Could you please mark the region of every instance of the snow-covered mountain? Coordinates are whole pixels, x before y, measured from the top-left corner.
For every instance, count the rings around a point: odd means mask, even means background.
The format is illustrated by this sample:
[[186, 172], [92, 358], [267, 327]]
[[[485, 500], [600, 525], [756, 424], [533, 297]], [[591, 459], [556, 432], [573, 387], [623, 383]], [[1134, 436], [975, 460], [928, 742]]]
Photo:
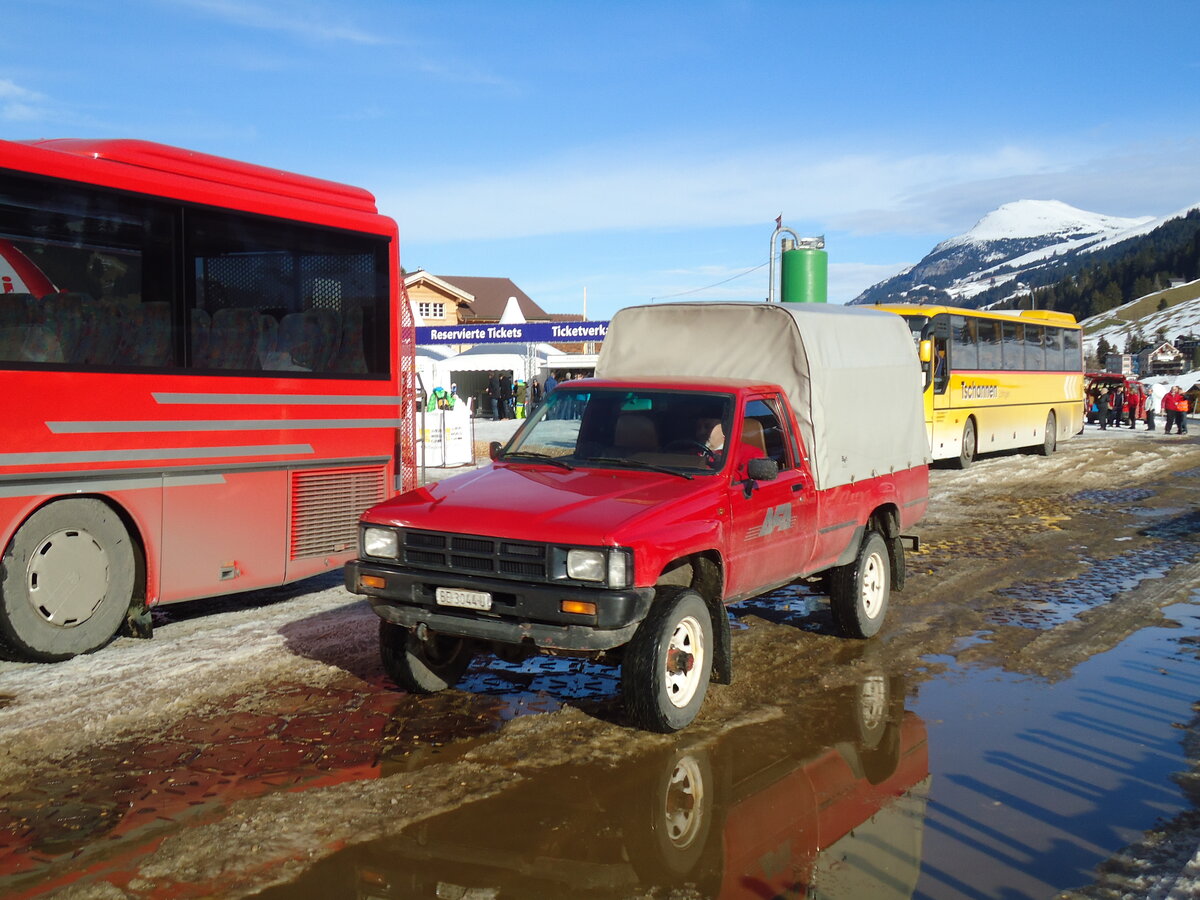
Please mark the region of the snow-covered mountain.
[[[1200, 335], [1200, 296], [1163, 308], [1143, 313], [1145, 298], [1138, 298], [1123, 305], [1083, 320], [1085, 354], [1091, 355], [1095, 353], [1099, 340], [1103, 337], [1116, 352], [1122, 352], [1131, 336], [1136, 334], [1152, 342], [1156, 342], [1156, 337], [1161, 331], [1172, 343], [1179, 336]], [[1197, 288], [1200, 283], [1193, 282], [1183, 287]]]
[[968, 232], [941, 242], [919, 263], [861, 293], [851, 304], [896, 302], [940, 302], [972, 307], [988, 304], [1024, 291], [1026, 282], [1037, 279], [1043, 284], [1057, 279], [1045, 277], [1079, 257], [1148, 233], [1170, 219], [1183, 216], [1197, 205], [1165, 217], [1120, 218], [1085, 211], [1056, 200], [1022, 200], [1004, 205], [986, 215]]

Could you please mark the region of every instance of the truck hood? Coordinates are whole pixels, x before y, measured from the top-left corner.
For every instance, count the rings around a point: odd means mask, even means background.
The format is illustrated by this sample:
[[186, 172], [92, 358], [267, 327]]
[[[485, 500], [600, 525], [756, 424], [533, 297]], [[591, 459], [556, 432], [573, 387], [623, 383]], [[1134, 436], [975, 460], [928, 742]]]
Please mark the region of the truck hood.
[[422, 529], [486, 535], [502, 534], [513, 539], [601, 545], [621, 542], [621, 533], [640, 520], [680, 511], [677, 506], [712, 503], [712, 493], [718, 491], [724, 475], [698, 476], [691, 480], [663, 473], [619, 469], [579, 468], [572, 471], [538, 465], [494, 463], [477, 470], [402, 494], [372, 508], [363, 517], [363, 521]]

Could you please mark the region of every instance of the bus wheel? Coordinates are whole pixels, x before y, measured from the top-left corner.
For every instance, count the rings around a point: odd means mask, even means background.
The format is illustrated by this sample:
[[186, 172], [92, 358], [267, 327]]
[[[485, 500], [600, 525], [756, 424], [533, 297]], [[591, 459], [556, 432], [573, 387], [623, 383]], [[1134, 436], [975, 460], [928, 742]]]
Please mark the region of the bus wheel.
[[129, 533], [116, 512], [104, 503], [91, 497], [57, 501], [39, 509], [20, 526], [3, 557], [0, 584], [0, 641], [22, 657], [36, 661], [58, 661], [98, 649], [113, 639], [131, 603], [135, 580], [135, 556]]
[[975, 424], [973, 418], [968, 418], [964, 425], [959, 457], [950, 461], [953, 467], [959, 469], [967, 469], [974, 460], [977, 449], [977, 444]]
[[1049, 457], [1056, 451], [1056, 415], [1052, 410], [1048, 415], [1045, 427], [1044, 438], [1043, 443], [1036, 448], [1038, 455]]
[[714, 639], [711, 615], [702, 598], [694, 591], [686, 589], [662, 589], [626, 649], [622, 666], [621, 689], [626, 711], [635, 727], [659, 733], [671, 733], [689, 725], [698, 713], [705, 696], [713, 662]]
[[885, 619], [890, 597], [890, 563], [886, 540], [877, 532], [867, 531], [854, 563], [835, 568], [831, 585], [830, 602], [833, 617], [841, 632], [849, 638], [869, 638], [879, 631]]
[[453, 686], [464, 674], [474, 655], [474, 645], [468, 639], [430, 633], [426, 640], [422, 640], [410, 629], [381, 620], [379, 630], [381, 658], [386, 673], [398, 686], [412, 693], [429, 694], [439, 692]]

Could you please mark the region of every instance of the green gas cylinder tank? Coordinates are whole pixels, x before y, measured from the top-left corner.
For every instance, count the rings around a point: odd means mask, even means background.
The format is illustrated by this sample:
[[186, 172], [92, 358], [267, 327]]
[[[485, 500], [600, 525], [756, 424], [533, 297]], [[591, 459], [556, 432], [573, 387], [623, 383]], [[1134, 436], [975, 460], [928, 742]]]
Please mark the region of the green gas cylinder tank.
[[782, 251], [781, 259], [780, 294], [782, 302], [797, 303], [827, 303], [828, 256], [824, 249], [809, 247], [798, 247]]

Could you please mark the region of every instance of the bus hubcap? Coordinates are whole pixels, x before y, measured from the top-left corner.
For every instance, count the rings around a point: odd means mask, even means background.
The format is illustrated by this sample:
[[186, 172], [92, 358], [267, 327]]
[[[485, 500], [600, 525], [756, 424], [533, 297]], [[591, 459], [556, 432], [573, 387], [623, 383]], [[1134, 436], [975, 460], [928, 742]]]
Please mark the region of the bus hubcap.
[[70, 627], [80, 624], [89, 618], [107, 594], [109, 563], [107, 551], [87, 532], [77, 529], [67, 529], [55, 533], [44, 539], [31, 556], [27, 569], [28, 597], [37, 614], [46, 622], [62, 627]]

